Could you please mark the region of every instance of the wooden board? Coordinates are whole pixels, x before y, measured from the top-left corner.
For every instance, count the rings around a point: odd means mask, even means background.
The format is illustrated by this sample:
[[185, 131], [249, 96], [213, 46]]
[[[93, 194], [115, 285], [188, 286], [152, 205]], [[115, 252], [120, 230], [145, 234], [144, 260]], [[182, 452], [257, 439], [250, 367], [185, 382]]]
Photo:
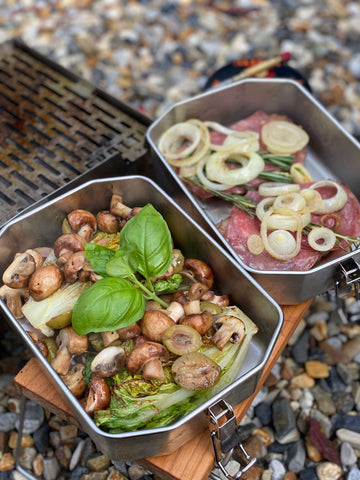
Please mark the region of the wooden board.
[[[214, 466], [214, 454], [208, 429], [170, 455], [159, 456], [138, 460], [137, 462], [158, 475], [164, 480], [206, 480]], [[42, 370], [37, 359], [32, 358], [17, 375], [15, 379], [25, 396], [67, 421], [79, 425], [68, 406], [59, 395]], [[254, 394], [242, 403], [233, 408], [239, 422], [251, 404], [254, 398], [263, 385], [277, 360], [286, 346], [301, 319], [311, 304], [312, 299], [295, 306], [282, 306], [284, 314], [284, 323], [268, 362], [265, 367]]]

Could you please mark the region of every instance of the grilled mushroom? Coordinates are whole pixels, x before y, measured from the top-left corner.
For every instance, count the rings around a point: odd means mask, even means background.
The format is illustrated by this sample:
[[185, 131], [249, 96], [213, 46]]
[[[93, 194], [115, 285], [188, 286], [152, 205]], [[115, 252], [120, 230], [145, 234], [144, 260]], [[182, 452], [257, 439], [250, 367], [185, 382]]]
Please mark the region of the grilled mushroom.
[[52, 294], [59, 289], [63, 281], [63, 274], [59, 267], [55, 265], [44, 265], [36, 270], [32, 275], [29, 282], [29, 290], [30, 294], [36, 301], [40, 301], [48, 297]]
[[227, 342], [235, 343], [236, 344], [241, 342], [245, 335], [245, 327], [243, 321], [236, 317], [228, 315], [224, 315], [214, 322], [214, 326], [217, 330], [213, 337], [213, 343], [221, 350], [223, 349]]
[[164, 380], [165, 378], [163, 370], [162, 363], [167, 361], [169, 357], [169, 353], [166, 347], [160, 343], [145, 341], [144, 342], [137, 344], [130, 352], [127, 359], [127, 367], [130, 372], [134, 374], [142, 371], [144, 379], [149, 379]]
[[202, 340], [201, 336], [198, 331], [191, 327], [186, 325], [178, 325], [176, 324], [166, 329], [162, 336], [162, 343], [167, 347], [169, 351], [177, 355], [183, 355], [189, 353], [198, 351], [202, 344]]
[[113, 194], [111, 200], [110, 206], [110, 210], [111, 214], [124, 219], [126, 218], [131, 214], [132, 208], [129, 207], [122, 203], [123, 202], [123, 198], [119, 195]]
[[195, 391], [209, 388], [215, 385], [219, 380], [221, 372], [221, 368], [211, 359], [205, 355], [199, 352], [192, 352], [178, 357], [173, 364], [172, 369], [175, 381], [184, 388]]
[[213, 286], [214, 280], [213, 272], [208, 264], [203, 261], [199, 259], [187, 258], [184, 262], [184, 272], [188, 272], [192, 276], [195, 281], [204, 284], [209, 290]]
[[27, 287], [31, 276], [35, 271], [39, 263], [30, 252], [29, 250], [22, 253], [17, 253], [15, 256], [13, 261], [8, 267], [3, 274], [2, 280], [4, 284], [10, 287], [15, 289]]
[[118, 218], [108, 210], [104, 210], [102, 211], [101, 211], [97, 214], [96, 218], [98, 229], [104, 232], [109, 233], [114, 233], [118, 232], [120, 227]]
[[57, 258], [57, 265], [61, 267], [65, 264], [68, 258], [74, 253], [78, 251], [84, 251], [86, 242], [84, 238], [79, 235], [75, 233], [67, 233], [62, 235], [55, 241], [54, 246], [54, 253]]
[[213, 325], [213, 319], [212, 314], [207, 311], [202, 311], [204, 312], [187, 315], [180, 320], [181, 325], [189, 326], [196, 330], [201, 335], [205, 334]]
[[77, 209], [70, 212], [67, 217], [70, 226], [73, 232], [84, 238], [87, 242], [90, 241], [97, 228], [97, 224], [95, 216], [90, 212], [86, 210], [81, 209]]
[[110, 346], [105, 348], [97, 354], [94, 358], [91, 363], [91, 368], [92, 372], [98, 376], [103, 377], [110, 377], [114, 375], [118, 372], [122, 370], [125, 365], [126, 359], [126, 354], [124, 349], [120, 346]]
[[0, 297], [5, 303], [7, 307], [16, 319], [23, 317], [22, 308], [22, 303], [23, 305], [22, 299], [26, 299], [29, 296], [28, 289], [22, 288], [20, 289], [12, 288], [6, 285], [2, 285], [0, 289]]
[[163, 332], [168, 328], [174, 324], [174, 320], [168, 315], [162, 311], [154, 310], [150, 310], [145, 313], [140, 322], [140, 327], [143, 334], [151, 340], [155, 342], [161, 342]]
[[83, 371], [86, 365], [82, 363], [75, 363], [70, 369], [66, 375], [60, 376], [66, 385], [76, 398], [80, 398], [84, 393], [86, 389], [86, 384], [83, 377]]
[[91, 416], [95, 411], [102, 410], [108, 407], [111, 398], [110, 389], [107, 383], [103, 378], [98, 376], [94, 376], [91, 381], [90, 386], [89, 392], [87, 400], [85, 407], [85, 411]]

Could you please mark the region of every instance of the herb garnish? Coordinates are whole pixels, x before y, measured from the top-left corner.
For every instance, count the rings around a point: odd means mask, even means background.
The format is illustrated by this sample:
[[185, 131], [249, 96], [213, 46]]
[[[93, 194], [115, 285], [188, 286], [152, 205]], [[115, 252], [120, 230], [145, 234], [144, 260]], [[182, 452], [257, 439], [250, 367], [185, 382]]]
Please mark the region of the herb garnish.
[[166, 222], [161, 215], [152, 205], [148, 204], [140, 210], [138, 214], [127, 222], [120, 233], [119, 244], [119, 249], [116, 251], [100, 245], [92, 244], [86, 244], [85, 252], [95, 271], [104, 277], [82, 293], [74, 306], [72, 320], [73, 327], [77, 334], [82, 335], [91, 332], [113, 331], [130, 325], [142, 318], [145, 310], [145, 301], [150, 299], [158, 301], [165, 309], [168, 305], [157, 296], [151, 279], [159, 276], [169, 269], [172, 259], [172, 246], [171, 235]]

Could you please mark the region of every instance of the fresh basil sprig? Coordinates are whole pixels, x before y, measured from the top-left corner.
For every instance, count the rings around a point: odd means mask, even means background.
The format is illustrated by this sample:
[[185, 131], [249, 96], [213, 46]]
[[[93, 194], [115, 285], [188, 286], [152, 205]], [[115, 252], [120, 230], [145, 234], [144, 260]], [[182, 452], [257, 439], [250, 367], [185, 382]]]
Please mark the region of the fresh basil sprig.
[[161, 215], [152, 205], [148, 204], [140, 210], [138, 214], [128, 221], [120, 232], [119, 248], [116, 252], [101, 245], [91, 244], [86, 245], [85, 252], [95, 271], [104, 277], [81, 294], [73, 309], [72, 324], [75, 331], [80, 335], [92, 332], [111, 331], [133, 324], [143, 316], [145, 309], [145, 300], [157, 300], [165, 309], [168, 305], [157, 297], [154, 286], [151, 280], [166, 272], [170, 266], [172, 259], [172, 246], [171, 235], [166, 222]]

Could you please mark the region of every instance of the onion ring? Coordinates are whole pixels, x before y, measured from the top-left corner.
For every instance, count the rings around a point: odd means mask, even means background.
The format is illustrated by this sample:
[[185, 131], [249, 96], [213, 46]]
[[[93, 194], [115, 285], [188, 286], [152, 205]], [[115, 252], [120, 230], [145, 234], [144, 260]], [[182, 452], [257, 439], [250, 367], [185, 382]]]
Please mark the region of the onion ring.
[[260, 185], [258, 190], [260, 195], [265, 197], [270, 196], [279, 196], [277, 195], [293, 192], [300, 192], [300, 185], [296, 184], [277, 182], [265, 182]]
[[[228, 152], [218, 152], [211, 155], [206, 164], [206, 175], [209, 180], [217, 181], [230, 186], [234, 186], [244, 184], [256, 178], [265, 168], [265, 163], [261, 156], [254, 152], [252, 153], [242, 152], [235, 148]], [[230, 159], [234, 162], [239, 163], [243, 166], [235, 169], [228, 168], [226, 165], [226, 159]]]
[[212, 182], [208, 179], [204, 173], [204, 167], [209, 157], [205, 156], [197, 163], [196, 168], [196, 173], [201, 183], [206, 187], [214, 190], [223, 191], [229, 189], [229, 185], [213, 182]]
[[311, 229], [308, 235], [308, 242], [311, 248], [317, 251], [326, 252], [330, 250], [334, 247], [336, 240], [336, 236], [334, 232], [330, 229], [325, 227], [315, 227]]
[[303, 164], [296, 162], [298, 163], [293, 163], [290, 168], [290, 174], [294, 183], [299, 184], [310, 182], [313, 182], [313, 178], [309, 172]]
[[347, 203], [348, 197], [345, 191], [342, 186], [338, 183], [334, 181], [330, 180], [324, 180], [316, 182], [308, 188], [315, 189], [328, 186], [333, 186], [336, 190], [336, 194], [329, 198], [323, 199], [320, 208], [316, 209], [313, 213], [317, 214], [321, 214], [332, 213], [341, 210], [345, 205]]
[[309, 141], [309, 136], [301, 127], [287, 121], [271, 121], [262, 126], [261, 137], [269, 152], [280, 154], [293, 154], [305, 147]]

